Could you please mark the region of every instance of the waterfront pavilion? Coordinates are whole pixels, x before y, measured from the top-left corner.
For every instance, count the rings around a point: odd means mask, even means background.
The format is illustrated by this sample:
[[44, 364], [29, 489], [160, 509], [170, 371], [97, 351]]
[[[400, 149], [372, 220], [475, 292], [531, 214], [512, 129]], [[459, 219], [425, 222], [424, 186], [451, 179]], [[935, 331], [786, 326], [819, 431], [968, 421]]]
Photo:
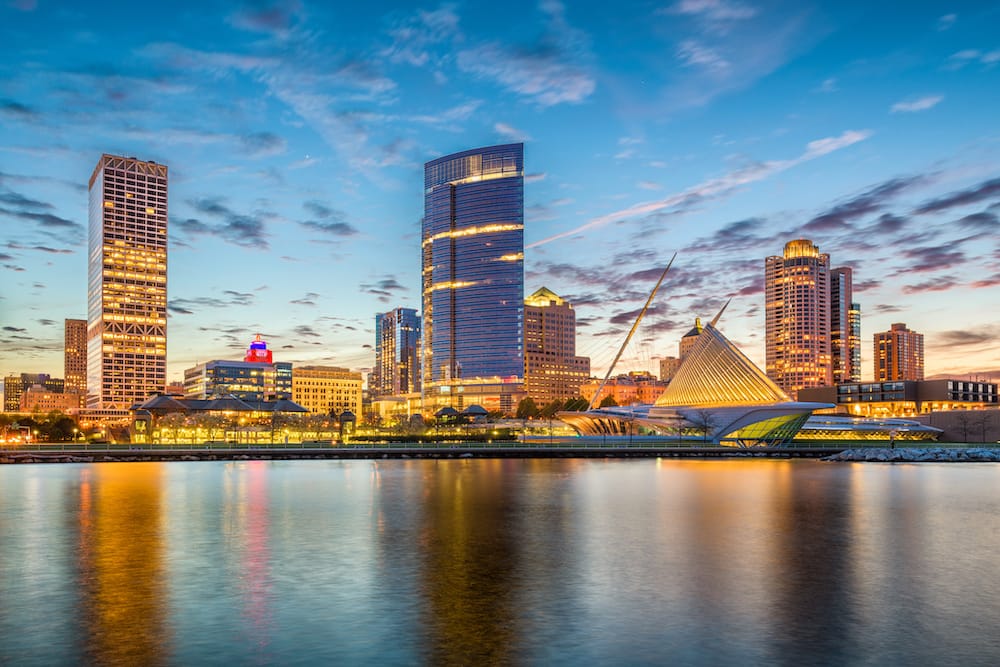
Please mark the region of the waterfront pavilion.
[[831, 404], [793, 401], [718, 330], [713, 323], [704, 326], [669, 385], [654, 403], [604, 408], [582, 412], [560, 412], [557, 417], [571, 426], [581, 435], [631, 435], [638, 429], [688, 442], [694, 441], [717, 445], [748, 446], [786, 446], [797, 434], [815, 410], [829, 408]]

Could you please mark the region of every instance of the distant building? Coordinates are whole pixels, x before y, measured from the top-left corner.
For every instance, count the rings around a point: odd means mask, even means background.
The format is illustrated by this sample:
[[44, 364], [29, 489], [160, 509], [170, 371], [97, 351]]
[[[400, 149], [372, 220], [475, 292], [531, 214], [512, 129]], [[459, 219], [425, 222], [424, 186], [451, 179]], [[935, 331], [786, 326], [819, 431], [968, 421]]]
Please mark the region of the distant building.
[[997, 383], [949, 379], [931, 380], [884, 381], [865, 383], [846, 383], [833, 387], [811, 388], [802, 391], [800, 400], [836, 404], [836, 408], [830, 412], [866, 417], [913, 417], [934, 412], [994, 408], [1000, 406]]
[[[610, 395], [618, 406], [627, 406], [635, 404], [647, 404], [654, 403], [667, 387], [668, 383], [658, 379], [647, 371], [634, 371], [624, 375], [610, 378], [601, 390], [597, 400], [592, 402], [597, 406]], [[601, 384], [602, 380], [593, 377], [581, 386], [581, 396], [589, 402], [592, 401]]]
[[87, 376], [87, 321], [82, 319], [64, 319], [64, 370], [65, 392], [77, 394], [81, 403], [78, 407], [84, 407], [85, 403]]
[[833, 384], [861, 380], [860, 357], [860, 305], [853, 301], [853, 274], [851, 268], [843, 267], [830, 270], [830, 338]]
[[700, 318], [696, 318], [694, 327], [682, 337], [679, 343], [679, 356], [680, 362], [684, 360], [689, 352], [696, 342], [703, 329]]
[[360, 420], [362, 416], [362, 374], [345, 368], [321, 366], [304, 366], [295, 368], [292, 377], [292, 401], [305, 407], [310, 412], [338, 416], [346, 410], [351, 412]]
[[80, 409], [80, 392], [55, 391], [39, 384], [30, 386], [22, 392], [20, 399], [19, 412], [29, 412], [47, 413], [55, 411], [66, 413]]
[[681, 364], [681, 360], [679, 357], [667, 356], [659, 360], [659, 378], [661, 381], [668, 382], [672, 379], [677, 372]]
[[100, 159], [89, 181], [88, 309], [87, 404], [90, 409], [121, 410], [164, 390], [166, 376], [167, 318], [167, 202], [168, 170], [165, 165], [105, 154]]
[[[245, 401], [260, 401], [290, 399], [292, 395], [292, 364], [287, 362], [212, 360], [184, 370], [184, 397], [191, 399], [209, 399], [215, 397], [231, 395]], [[271, 353], [259, 334], [250, 345], [245, 358], [262, 359], [272, 359]]]
[[423, 332], [422, 387], [425, 413], [432, 414], [445, 405], [460, 410], [474, 403], [512, 415], [524, 391], [523, 271], [524, 201], [523, 145], [518, 143], [473, 149], [437, 158], [424, 165], [425, 210], [422, 226], [422, 318]]
[[874, 378], [879, 381], [912, 380], [924, 380], [924, 350], [923, 335], [907, 329], [905, 323], [893, 323], [889, 331], [876, 333], [874, 337]]
[[39, 385], [49, 392], [61, 394], [64, 390], [64, 380], [59, 378], [51, 378], [49, 374], [43, 373], [22, 373], [18, 375], [11, 375], [4, 378], [4, 412], [21, 412], [21, 397], [32, 386]]
[[398, 307], [390, 311], [376, 314], [375, 331], [375, 365], [369, 377], [369, 390], [372, 397], [397, 396], [420, 391], [420, 358], [421, 320], [415, 309]]
[[590, 357], [576, 356], [576, 319], [572, 305], [544, 286], [525, 299], [524, 315], [525, 323], [525, 370], [524, 377], [526, 394], [539, 406], [580, 396], [580, 387], [590, 376]]
[[794, 395], [802, 388], [832, 384], [830, 281], [829, 254], [821, 253], [810, 240], [798, 239], [785, 244], [783, 256], [766, 257], [765, 265], [766, 373], [783, 391]]

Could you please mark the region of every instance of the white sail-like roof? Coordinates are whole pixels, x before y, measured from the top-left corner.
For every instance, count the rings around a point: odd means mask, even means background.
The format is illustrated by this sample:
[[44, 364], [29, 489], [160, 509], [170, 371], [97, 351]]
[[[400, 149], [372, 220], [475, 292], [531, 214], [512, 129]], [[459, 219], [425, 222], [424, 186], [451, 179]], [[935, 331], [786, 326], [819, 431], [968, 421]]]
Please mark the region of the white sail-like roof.
[[709, 406], [758, 405], [788, 402], [792, 399], [776, 385], [723, 335], [712, 323], [705, 326], [665, 391], [655, 402], [655, 406]]

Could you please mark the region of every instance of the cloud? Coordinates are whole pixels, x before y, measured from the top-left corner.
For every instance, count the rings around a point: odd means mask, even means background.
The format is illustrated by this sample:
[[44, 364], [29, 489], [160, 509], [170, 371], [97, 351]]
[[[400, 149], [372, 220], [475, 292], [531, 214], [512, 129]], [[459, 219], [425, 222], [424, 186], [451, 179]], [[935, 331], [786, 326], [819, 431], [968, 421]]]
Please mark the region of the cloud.
[[40, 115], [36, 110], [16, 101], [7, 99], [0, 99], [0, 115], [6, 116], [15, 120], [25, 120], [29, 121], [36, 120]]
[[977, 62], [988, 68], [993, 66], [1000, 61], [1000, 49], [988, 52], [983, 52], [976, 49], [967, 49], [955, 53], [949, 57], [944, 66], [944, 69], [951, 70], [958, 70], [972, 63]]
[[823, 93], [830, 93], [837, 92], [839, 89], [837, 85], [837, 79], [832, 77], [824, 80], [818, 87], [814, 89], [814, 92]]
[[379, 301], [383, 303], [388, 303], [393, 297], [395, 293], [400, 292], [408, 291], [406, 287], [399, 283], [395, 277], [388, 276], [374, 283], [363, 283], [359, 285], [359, 289], [366, 293], [376, 296]]
[[961, 284], [952, 276], [945, 276], [945, 277], [934, 279], [911, 285], [906, 285], [902, 288], [902, 292], [909, 295], [930, 292], [934, 292], [947, 291]]
[[56, 324], [57, 323], [53, 320], [47, 319], [40, 319], [39, 318], [38, 323], [43, 326], [51, 326]]
[[937, 31], [945, 31], [953, 27], [957, 19], [957, 15], [953, 13], [945, 14], [938, 18], [937, 25]]
[[524, 181], [526, 184], [531, 183], [540, 182], [546, 179], [547, 175], [544, 171], [540, 173], [528, 174], [524, 175]]
[[615, 222], [662, 212], [681, 212], [697, 203], [726, 196], [738, 187], [765, 179], [773, 175], [867, 139], [873, 133], [868, 130], [848, 130], [838, 136], [819, 139], [808, 143], [805, 151], [795, 158], [755, 163], [740, 168], [720, 177], [708, 180], [662, 199], [636, 204], [627, 208], [597, 217], [571, 230], [554, 235], [527, 245], [526, 249], [536, 247]]
[[304, 297], [290, 301], [291, 304], [311, 306], [316, 306], [316, 300], [320, 295], [317, 293], [312, 292], [308, 292]]
[[0, 192], [0, 204], [4, 204], [21, 208], [31, 208], [47, 210], [53, 208], [51, 204], [38, 200], [33, 199], [12, 191]]
[[[254, 298], [253, 293], [244, 293], [231, 290], [226, 290], [221, 293], [226, 299], [214, 297], [179, 298], [168, 300], [167, 309], [171, 312], [179, 314], [194, 314], [195, 309], [206, 309], [215, 310], [235, 306], [245, 307], [253, 304]], [[225, 330], [225, 333], [244, 333], [244, 329]], [[214, 331], [216, 329], [204, 329]]]
[[318, 219], [298, 223], [303, 227], [333, 236], [342, 237], [352, 236], [358, 234], [358, 230], [345, 221], [346, 215], [343, 211], [334, 209], [319, 201], [309, 201], [302, 205], [309, 212]]
[[244, 30], [269, 33], [277, 37], [283, 37], [287, 36], [297, 17], [302, 11], [301, 3], [296, 0], [279, 1], [274, 3], [264, 2], [252, 2], [230, 15], [228, 22], [233, 26]]
[[916, 272], [930, 272], [949, 268], [963, 264], [966, 260], [965, 254], [960, 251], [938, 246], [910, 248], [900, 251], [903, 256], [914, 261], [905, 268], [900, 270], [900, 274]]
[[69, 230], [81, 233], [84, 231], [84, 226], [75, 222], [50, 213], [41, 213], [29, 211], [0, 208], [0, 216], [4, 215], [24, 220], [32, 221], [44, 228]]
[[971, 330], [954, 330], [939, 332], [934, 335], [935, 346], [940, 347], [969, 346], [976, 346], [986, 344], [991, 344], [997, 341], [997, 335], [986, 331], [972, 331]]
[[596, 88], [596, 81], [583, 63], [590, 58], [587, 38], [582, 32], [570, 26], [565, 17], [565, 8], [561, 2], [549, 0], [540, 6], [547, 17], [546, 31], [539, 43], [530, 47], [516, 47], [496, 42], [457, 52], [457, 65], [460, 70], [481, 78], [494, 80], [502, 86], [542, 107], [548, 107], [563, 103], [580, 103], [591, 95]]
[[1000, 227], [1000, 220], [996, 214], [986, 211], [967, 215], [958, 220], [956, 224], [962, 227], [985, 232], [996, 232]]
[[678, 45], [676, 56], [683, 66], [696, 66], [715, 74], [723, 73], [729, 70], [731, 64], [716, 51], [693, 40], [685, 40]]
[[1000, 197], [1000, 178], [995, 178], [981, 183], [971, 188], [953, 193], [924, 203], [913, 212], [917, 214], [932, 213], [970, 204], [989, 199]]
[[[823, 232], [850, 229], [852, 221], [880, 210], [890, 201], [903, 192], [915, 186], [925, 184], [928, 178], [924, 176], [910, 176], [891, 179], [870, 188], [866, 191], [839, 204], [815, 217], [803, 226], [805, 232]], [[888, 225], [892, 221], [883, 221]]]
[[901, 101], [893, 104], [890, 110], [891, 113], [911, 113], [926, 110], [934, 107], [944, 99], [942, 95], [931, 95], [909, 101]]
[[219, 220], [219, 222], [206, 222], [193, 218], [172, 220], [171, 224], [189, 235], [212, 235], [238, 246], [265, 250], [269, 248], [265, 226], [265, 219], [273, 216], [269, 213], [257, 212], [251, 215], [238, 213], [228, 207], [218, 198], [204, 198], [186, 202], [198, 212]]
[[279, 136], [269, 132], [258, 132], [245, 135], [240, 138], [242, 147], [245, 153], [254, 158], [264, 157], [282, 154], [286, 152], [287, 148], [287, 143], [285, 139]]
[[667, 10], [660, 10], [673, 14], [693, 16], [714, 23], [725, 23], [746, 20], [754, 17], [758, 13], [754, 8], [737, 2], [732, 2], [725, 0], [682, 0]]
[[525, 132], [505, 123], [497, 122], [494, 126], [495, 131], [507, 139], [517, 142], [523, 142], [530, 141], [531, 137]]
[[440, 65], [440, 58], [435, 57], [431, 52], [433, 46], [453, 40], [462, 39], [459, 27], [460, 18], [452, 5], [445, 5], [434, 11], [419, 10], [416, 14], [398, 22], [389, 32], [394, 42], [380, 51], [379, 55], [394, 63], [404, 63], [421, 68], [428, 64]]
[[22, 333], [27, 333], [27, 329], [10, 326], [2, 326], [2, 330], [7, 332]]

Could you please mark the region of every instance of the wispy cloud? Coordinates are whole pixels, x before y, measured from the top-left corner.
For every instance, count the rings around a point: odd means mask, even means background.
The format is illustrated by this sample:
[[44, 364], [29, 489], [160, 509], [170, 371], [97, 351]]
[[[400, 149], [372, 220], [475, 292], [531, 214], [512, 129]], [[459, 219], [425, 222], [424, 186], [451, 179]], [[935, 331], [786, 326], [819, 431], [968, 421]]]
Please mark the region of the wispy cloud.
[[589, 57], [588, 39], [582, 32], [570, 26], [565, 17], [565, 5], [555, 0], [548, 0], [540, 5], [547, 18], [546, 32], [538, 45], [520, 48], [496, 42], [457, 52], [458, 69], [479, 77], [494, 80], [504, 87], [542, 107], [548, 107], [563, 103], [579, 103], [589, 97], [596, 89], [596, 81], [584, 63]]
[[776, 174], [867, 139], [872, 133], [868, 130], [849, 130], [836, 137], [828, 137], [810, 142], [803, 153], [795, 158], [754, 163], [731, 172], [721, 177], [708, 180], [662, 199], [636, 204], [627, 208], [597, 217], [571, 230], [554, 235], [527, 245], [528, 248], [536, 247], [617, 221], [663, 212], [678, 212], [697, 203], [727, 195], [738, 187], [762, 180]]
[[206, 198], [187, 202], [195, 211], [216, 220], [210, 223], [197, 218], [172, 219], [170, 224], [189, 235], [213, 235], [237, 246], [263, 249], [269, 249], [265, 221], [274, 215], [268, 212], [260, 211], [249, 214], [238, 213], [230, 208], [217, 198]]
[[940, 95], [931, 95], [908, 101], [901, 101], [893, 104], [890, 110], [891, 113], [911, 113], [930, 109], [940, 103], [944, 98]]
[[417, 67], [423, 67], [429, 64], [436, 65], [440, 64], [432, 51], [435, 45], [461, 39], [461, 34], [459, 26], [460, 19], [453, 5], [445, 5], [434, 11], [419, 10], [413, 15], [396, 23], [389, 31], [393, 43], [381, 50], [379, 55], [394, 63], [404, 63]]
[[503, 137], [510, 140], [518, 142], [523, 142], [530, 141], [531, 137], [525, 132], [505, 123], [499, 122], [494, 125], [494, 130]]
[[957, 15], [953, 13], [949, 13], [938, 18], [937, 25], [937, 31], [944, 31], [948, 30], [954, 26], [957, 19]]
[[958, 191], [926, 202], [917, 208], [913, 213], [920, 214], [931, 213], [995, 198], [1000, 198], [1000, 178], [995, 178], [980, 183], [974, 187]]

